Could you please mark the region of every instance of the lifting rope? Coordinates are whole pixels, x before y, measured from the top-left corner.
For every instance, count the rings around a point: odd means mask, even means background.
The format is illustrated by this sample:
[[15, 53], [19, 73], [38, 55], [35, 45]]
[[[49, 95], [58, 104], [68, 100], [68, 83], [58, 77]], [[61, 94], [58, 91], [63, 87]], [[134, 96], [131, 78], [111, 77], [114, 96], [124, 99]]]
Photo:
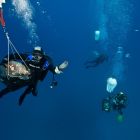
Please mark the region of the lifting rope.
[[[10, 39], [8, 34], [8, 32], [5, 31], [5, 29], [4, 29], [4, 33], [5, 33], [7, 40], [8, 43], [8, 49], [7, 50], [9, 51], [7, 53], [8, 54], [8, 71], [7, 71], [7, 74], [9, 76], [10, 74], [9, 73], [10, 70], [9, 70], [9, 62], [10, 62], [10, 48], [14, 57], [15, 57], [15, 53], [17, 53], [17, 54], [21, 60], [28, 71], [29, 70], [29, 68], [26, 63], [21, 56], [18, 51]], [[14, 53], [14, 52], [16, 52]], [[16, 58], [15, 58], [16, 59]]]

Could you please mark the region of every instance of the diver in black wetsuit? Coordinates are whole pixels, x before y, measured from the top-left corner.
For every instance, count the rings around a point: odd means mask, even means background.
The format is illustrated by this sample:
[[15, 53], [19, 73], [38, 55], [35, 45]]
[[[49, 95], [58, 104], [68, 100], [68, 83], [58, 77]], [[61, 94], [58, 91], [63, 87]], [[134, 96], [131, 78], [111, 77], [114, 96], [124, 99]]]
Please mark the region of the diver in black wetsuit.
[[98, 65], [103, 63], [103, 62], [108, 60], [108, 56], [105, 54], [101, 54], [97, 55], [97, 56], [94, 60], [90, 60], [89, 62], [89, 60], [85, 62], [85, 67], [88, 68], [92, 68], [98, 66]]
[[126, 106], [127, 96], [122, 92], [118, 93], [113, 99], [112, 102], [112, 106], [113, 110], [119, 111], [118, 112], [119, 114], [123, 114], [122, 109], [125, 108], [126, 108]]
[[[36, 47], [35, 47], [32, 54], [31, 55], [25, 54], [20, 54], [20, 55], [22, 58], [26, 63], [26, 64], [30, 70], [30, 72], [29, 79], [25, 80], [23, 79], [19, 79], [18, 77], [7, 79], [9, 80], [5, 80], [7, 76], [2, 76], [1, 80], [3, 80], [2, 82], [6, 84], [7, 86], [6, 88], [0, 91], [0, 97], [1, 97], [7, 94], [12, 91], [14, 91], [21, 88], [22, 87], [27, 86], [27, 87], [23, 94], [20, 96], [19, 101], [19, 105], [21, 105], [26, 96], [27, 95], [31, 93], [32, 93], [33, 96], [37, 96], [37, 85], [39, 81], [43, 81], [46, 76], [48, 72], [49, 71], [50, 71], [54, 74], [58, 74], [62, 73], [63, 69], [64, 69], [67, 67], [68, 63], [69, 62], [65, 61], [60, 65], [58, 66], [54, 66], [52, 60], [49, 56], [45, 55], [45, 54], [42, 48], [38, 46]], [[9, 59], [11, 60], [15, 60], [15, 57], [18, 62], [20, 59], [19, 55], [15, 54], [17, 55], [10, 55]], [[5, 57], [2, 62], [1, 66], [3, 66], [3, 64], [7, 63], [7, 57]], [[54, 78], [52, 82], [56, 84], [53, 85], [57, 85]], [[2, 71], [1, 69], [0, 71]]]
[[119, 93], [112, 97], [110, 96], [102, 100], [102, 110], [106, 112], [111, 112], [112, 110], [116, 111], [120, 114], [123, 114], [122, 109], [126, 108], [127, 96], [127, 95], [122, 92]]
[[112, 110], [111, 99], [111, 97], [108, 97], [102, 100], [102, 111], [109, 112], [113, 111]]

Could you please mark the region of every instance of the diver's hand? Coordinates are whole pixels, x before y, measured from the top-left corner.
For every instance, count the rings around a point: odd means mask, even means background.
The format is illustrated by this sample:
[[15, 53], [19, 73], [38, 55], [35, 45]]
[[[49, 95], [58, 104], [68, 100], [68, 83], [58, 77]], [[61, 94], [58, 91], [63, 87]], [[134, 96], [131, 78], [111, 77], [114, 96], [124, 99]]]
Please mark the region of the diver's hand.
[[59, 68], [59, 70], [63, 71], [63, 69], [65, 69], [68, 65], [68, 61], [65, 60], [62, 64], [60, 64], [58, 68]]
[[68, 61], [64, 61], [63, 63], [58, 66], [56, 66], [55, 71], [55, 73], [59, 74], [63, 73], [63, 71], [68, 65]]

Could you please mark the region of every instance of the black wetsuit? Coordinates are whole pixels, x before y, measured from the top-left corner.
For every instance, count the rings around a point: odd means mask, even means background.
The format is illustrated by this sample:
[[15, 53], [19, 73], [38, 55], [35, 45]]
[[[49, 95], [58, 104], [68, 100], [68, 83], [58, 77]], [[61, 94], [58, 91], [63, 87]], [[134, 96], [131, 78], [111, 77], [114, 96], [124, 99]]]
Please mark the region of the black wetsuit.
[[126, 108], [127, 97], [126, 94], [123, 94], [119, 93], [113, 96], [110, 96], [110, 95], [106, 98], [102, 100], [102, 110], [106, 112], [110, 112], [114, 110], [115, 112], [116, 110], [119, 114], [123, 114], [123, 111], [121, 111], [125, 108]]
[[106, 60], [108, 60], [108, 56], [104, 54], [100, 54], [96, 59], [89, 61], [87, 61], [85, 62], [85, 66], [86, 68], [90, 68], [95, 67], [102, 63]]
[[[24, 54], [20, 54], [20, 55], [22, 58], [26, 63], [26, 64], [29, 68], [31, 72], [30, 79], [26, 80], [24, 80], [16, 78], [14, 79], [15, 78], [9, 79], [11, 80], [5, 78], [3, 82], [4, 83], [8, 86], [4, 89], [0, 91], [0, 97], [1, 97], [9, 93], [9, 92], [17, 90], [25, 86], [27, 86], [27, 87], [22, 95], [20, 96], [19, 101], [19, 105], [21, 105], [23, 101], [26, 96], [27, 95], [31, 93], [35, 96], [37, 96], [37, 85], [38, 81], [43, 81], [49, 70], [50, 71], [54, 74], [55, 74], [55, 68], [53, 64], [52, 60], [49, 56], [45, 55], [42, 55], [42, 57], [38, 62], [34, 57], [34, 55], [30, 54], [32, 55]], [[17, 55], [10, 55], [10, 59], [8, 60], [14, 60], [16, 59], [17, 61], [20, 60], [19, 55], [15, 54]], [[3, 64], [7, 63], [7, 57], [5, 57], [0, 65], [3, 66]]]
[[114, 110], [118, 111], [118, 113], [123, 114], [122, 109], [125, 108], [126, 108], [126, 106], [127, 96], [124, 94], [120, 94], [120, 93], [116, 95], [113, 99], [112, 106]]

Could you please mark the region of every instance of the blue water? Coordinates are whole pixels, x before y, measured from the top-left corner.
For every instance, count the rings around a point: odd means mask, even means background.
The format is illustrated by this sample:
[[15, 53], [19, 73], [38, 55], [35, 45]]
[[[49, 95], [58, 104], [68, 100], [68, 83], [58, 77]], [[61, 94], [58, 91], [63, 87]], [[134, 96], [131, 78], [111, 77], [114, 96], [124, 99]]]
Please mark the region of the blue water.
[[[27, 26], [27, 23], [17, 15], [11, 0], [3, 5], [4, 16], [6, 23], [7, 30], [11, 40], [19, 52], [27, 52], [31, 51], [34, 45], [41, 45], [46, 52], [53, 58], [55, 65], [59, 64], [65, 60], [69, 60], [69, 66], [62, 75], [57, 75], [58, 85], [55, 89], [50, 89], [49, 85], [51, 81], [51, 74], [49, 74], [43, 82], [39, 84], [38, 89], [39, 93], [37, 97], [29, 95], [21, 107], [18, 106], [18, 99], [24, 90], [24, 88], [15, 92], [9, 94], [0, 99], [0, 140], [119, 140], [139, 140], [140, 136], [139, 132], [140, 128], [140, 123], [139, 94], [140, 64], [139, 60], [140, 32], [140, 23], [139, 6], [140, 4], [138, 0], [133, 1], [121, 0], [116, 1], [112, 0], [100, 0], [96, 1], [92, 0], [40, 0], [41, 1], [31, 0], [30, 2], [32, 6], [33, 14], [31, 22], [31, 26]], [[117, 123], [116, 118], [117, 112], [107, 113], [101, 111], [101, 100], [107, 96], [106, 83], [107, 78], [113, 75], [118, 79], [118, 84], [114, 92], [115, 93], [122, 91], [128, 95], [128, 105], [124, 112], [124, 121], [121, 123]], [[112, 60], [101, 65], [93, 69], [85, 69], [84, 62], [89, 58], [90, 58], [95, 50], [107, 53], [110, 57], [114, 56]], [[7, 53], [7, 41], [1, 27], [0, 28], [0, 50], [1, 60]], [[101, 40], [97, 43], [94, 39], [94, 31], [98, 29], [102, 32]], [[123, 49], [121, 55], [117, 55], [117, 51], [120, 45]], [[129, 58], [124, 57], [126, 54], [130, 54]], [[0, 89], [4, 88], [4, 85], [0, 84]], [[35, 31], [34, 36], [31, 36], [33, 32], [31, 31]]]

